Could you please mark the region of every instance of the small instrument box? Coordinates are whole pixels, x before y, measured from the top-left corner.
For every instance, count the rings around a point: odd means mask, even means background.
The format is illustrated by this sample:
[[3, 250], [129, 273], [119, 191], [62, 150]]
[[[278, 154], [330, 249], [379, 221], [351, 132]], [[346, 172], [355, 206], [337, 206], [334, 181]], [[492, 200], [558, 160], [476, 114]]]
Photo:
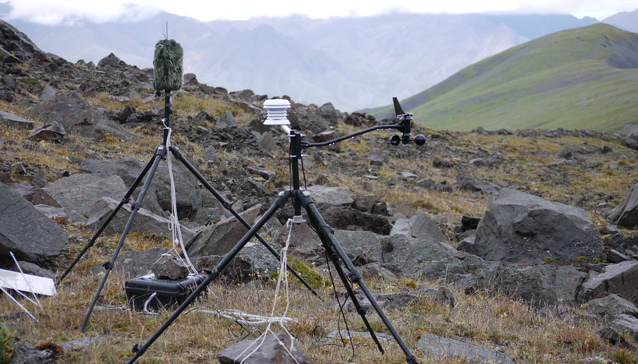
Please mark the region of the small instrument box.
[[184, 302], [185, 300], [207, 276], [204, 274], [190, 274], [185, 278], [176, 280], [162, 279], [157, 279], [153, 273], [145, 276], [138, 277], [125, 282], [125, 286], [126, 298], [130, 305], [132, 310], [137, 311], [142, 311], [146, 310], [155, 312], [161, 308], [168, 309], [174, 308]]

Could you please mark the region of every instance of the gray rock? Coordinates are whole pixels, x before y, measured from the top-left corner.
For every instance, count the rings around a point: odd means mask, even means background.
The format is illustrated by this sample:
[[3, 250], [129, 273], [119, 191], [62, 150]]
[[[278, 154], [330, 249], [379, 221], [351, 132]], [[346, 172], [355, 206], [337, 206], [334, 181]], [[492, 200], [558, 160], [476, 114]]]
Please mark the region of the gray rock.
[[222, 364], [311, 364], [312, 360], [299, 348], [298, 344], [292, 345], [290, 335], [283, 333], [268, 335], [264, 338], [249, 340], [244, 341], [222, 350], [217, 355], [217, 359]]
[[[130, 228], [130, 232], [134, 232], [172, 237], [172, 233], [170, 229], [170, 221], [141, 207], [137, 212]], [[100, 228], [115, 209], [120, 202], [108, 197], [103, 197], [94, 204], [89, 212], [89, 217], [86, 223], [85, 228], [94, 230]], [[132, 212], [131, 206], [125, 203], [119, 211], [104, 229], [104, 233], [109, 234], [121, 234], [127, 224]], [[182, 225], [181, 230], [184, 241], [191, 239], [195, 234], [192, 230]]]
[[[209, 226], [197, 233], [186, 245], [187, 251], [190, 257], [199, 257], [213, 255], [224, 255], [229, 252], [246, 233], [249, 230], [234, 217], [232, 217], [214, 225]], [[255, 221], [260, 210], [261, 205], [257, 205], [239, 214], [242, 218], [252, 225]]]
[[53, 98], [57, 93], [57, 92], [53, 87], [48, 84], [46, 85], [45, 85], [41, 93], [40, 94], [40, 99], [43, 100], [49, 100]]
[[10, 250], [14, 253], [17, 259], [35, 263], [45, 263], [60, 255], [68, 243], [68, 236], [65, 231], [50, 219], [36, 210], [34, 206], [20, 195], [4, 184], [0, 183], [0, 267], [9, 267], [13, 262], [9, 254]]
[[267, 151], [274, 152], [280, 149], [272, 135], [272, 133], [268, 131], [267, 131], [262, 134], [262, 136], [258, 142], [258, 146], [263, 149]]
[[[173, 175], [176, 192], [176, 202], [179, 218], [182, 219], [191, 215], [202, 205], [202, 198], [198, 188], [198, 182], [195, 176], [191, 173], [178, 161], [173, 160]], [[113, 161], [108, 161], [91, 159], [83, 161], [80, 167], [80, 172], [97, 174], [101, 176], [109, 176], [116, 175], [121, 177], [125, 185], [131, 186], [145, 167], [145, 163], [135, 158], [126, 158]], [[161, 160], [142, 205], [141, 206], [159, 215], [171, 210], [170, 189], [170, 180], [167, 163]], [[141, 183], [133, 196], [137, 196], [142, 187], [143, 183]], [[125, 194], [120, 194], [120, 199]]]
[[457, 186], [460, 190], [464, 190], [474, 192], [479, 192], [487, 194], [497, 194], [500, 190], [502, 188], [490, 182], [482, 181], [470, 178], [464, 178], [457, 182]]
[[61, 207], [69, 211], [74, 211], [80, 214], [89, 214], [93, 205], [99, 200], [105, 197], [113, 199], [121, 199], [128, 190], [119, 176], [113, 176], [105, 177], [93, 174], [78, 173], [58, 180], [47, 185], [44, 189]]
[[364, 212], [373, 212], [373, 209], [378, 200], [376, 195], [372, 194], [366, 195], [357, 195], [354, 200], [352, 206], [355, 209]]
[[233, 127], [237, 127], [238, 125], [231, 111], [227, 109], [220, 117], [213, 128], [213, 130], [221, 130]]
[[162, 279], [166, 279], [175, 280], [185, 278], [188, 276], [189, 272], [188, 268], [184, 262], [176, 257], [170, 253], [162, 254], [159, 259], [152, 265], [151, 270], [154, 274], [156, 278]]
[[20, 129], [33, 129], [35, 124], [31, 121], [13, 114], [0, 110], [0, 123], [8, 126]]
[[35, 205], [39, 205], [43, 204], [48, 205], [54, 207], [61, 207], [48, 193], [41, 188], [36, 187], [32, 186], [27, 182], [21, 183], [14, 183], [9, 185], [13, 190], [21, 195], [30, 202]]
[[[383, 310], [391, 310], [407, 308], [407, 307], [418, 303], [420, 299], [418, 295], [410, 293], [373, 293], [372, 295], [374, 299]], [[371, 303], [365, 295], [361, 294], [357, 294], [356, 296], [361, 307], [368, 307], [370, 312], [374, 310], [372, 307]], [[344, 307], [348, 312], [356, 312], [356, 308], [352, 301], [349, 298]]]
[[354, 193], [347, 188], [343, 187], [331, 187], [318, 185], [314, 185], [307, 188], [310, 192], [313, 200], [317, 205], [322, 204], [341, 206], [350, 206], [354, 201]]
[[125, 140], [132, 140], [133, 136], [119, 125], [110, 121], [102, 111], [93, 107], [86, 101], [82, 97], [79, 93], [73, 91], [69, 92], [59, 92], [51, 99], [40, 102], [31, 112], [38, 120], [47, 124], [56, 122], [63, 126], [66, 132], [83, 136], [92, 139], [102, 139], [107, 133]]
[[29, 134], [28, 137], [29, 140], [38, 141], [43, 141], [54, 142], [58, 143], [62, 142], [66, 134], [66, 132], [63, 126], [54, 120], [53, 122], [44, 125], [44, 126], [33, 129]]
[[590, 313], [599, 316], [605, 316], [610, 317], [622, 314], [628, 314], [635, 317], [638, 316], [638, 309], [635, 304], [615, 294], [610, 294], [604, 297], [590, 300], [587, 304], [585, 310]]
[[219, 158], [216, 149], [212, 146], [207, 146], [209, 147], [205, 148], [203, 156], [208, 162], [215, 165], [219, 163]]
[[472, 292], [483, 289], [490, 290], [496, 289], [539, 306], [561, 302], [574, 302], [578, 290], [586, 275], [570, 266], [543, 265], [533, 266], [526, 266], [510, 265], [500, 262], [488, 261], [476, 256], [468, 255], [461, 258], [455, 256], [440, 260], [418, 264], [414, 271], [415, 276], [438, 280], [443, 279], [446, 283], [454, 284], [467, 292]]
[[598, 229], [584, 210], [562, 204], [550, 202], [538, 197], [504, 188], [490, 203], [477, 228], [474, 245], [461, 245], [457, 248], [490, 260], [530, 264], [540, 264], [548, 257], [556, 261], [575, 262], [584, 258], [591, 263], [602, 255], [602, 238]]
[[[114, 273], [125, 275], [129, 278], [133, 278], [145, 275], [151, 273], [153, 264], [164, 254], [169, 252], [170, 248], [151, 248], [144, 251], [126, 251], [119, 254], [115, 262], [113, 269]], [[96, 275], [104, 271], [103, 263], [99, 263], [90, 268], [90, 272], [95, 275]]]
[[422, 333], [417, 344], [419, 348], [426, 352], [426, 357], [435, 360], [442, 360], [448, 358], [458, 358], [468, 363], [491, 363], [512, 364], [516, 363], [515, 359], [508, 354], [468, 342], [453, 339], [445, 338], [426, 333]]
[[624, 197], [622, 201], [609, 213], [608, 218], [612, 223], [631, 229], [638, 225], [638, 183], [631, 190], [628, 195]]
[[411, 236], [428, 242], [433, 243], [444, 241], [445, 239], [444, 235], [438, 227], [436, 223], [430, 216], [423, 212], [419, 211], [413, 216], [409, 220], [409, 225], [411, 229]]
[[395, 222], [390, 233], [390, 235], [397, 235], [412, 236], [412, 231], [410, 226], [409, 219], [405, 218], [400, 218], [395, 221]]
[[600, 274], [589, 278], [582, 286], [582, 289], [578, 295], [579, 300], [586, 301], [593, 299], [604, 293], [611, 293], [616, 294], [635, 303], [638, 299], [636, 288], [638, 285], [638, 261], [632, 260], [614, 264], [608, 265], [604, 267]]
[[55, 278], [56, 274], [55, 272], [47, 269], [45, 269], [34, 263], [23, 261], [18, 261], [19, 267], [15, 265], [12, 268], [13, 271], [19, 272], [21, 268], [23, 273], [28, 274], [49, 278]]
[[615, 315], [611, 321], [611, 325], [616, 327], [619, 331], [624, 332], [628, 332], [632, 336], [634, 340], [638, 340], [638, 318], [627, 314], [623, 314], [619, 315]]
[[322, 205], [319, 209], [324, 219], [332, 228], [350, 230], [361, 230], [370, 231], [378, 234], [387, 235], [391, 232], [392, 227], [387, 218], [384, 216], [359, 211], [350, 207], [345, 207], [330, 205]]
[[61, 219], [64, 223], [68, 223], [74, 225], [85, 224], [88, 220], [85, 216], [73, 211], [68, 212], [61, 208], [54, 207], [49, 205], [39, 204], [41, 205], [34, 205], [37, 210], [45, 215], [49, 218], [54, 219]]

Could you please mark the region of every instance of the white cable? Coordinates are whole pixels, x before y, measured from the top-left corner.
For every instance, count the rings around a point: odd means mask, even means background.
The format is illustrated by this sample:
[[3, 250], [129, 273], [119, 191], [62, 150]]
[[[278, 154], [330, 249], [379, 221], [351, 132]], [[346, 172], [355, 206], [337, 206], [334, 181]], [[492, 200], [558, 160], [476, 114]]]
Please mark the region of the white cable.
[[31, 287], [29, 282], [26, 277], [13, 252], [11, 251], [10, 250], [10, 254], [19, 270], [27, 286], [33, 295], [35, 300], [37, 303], [38, 307], [42, 308], [42, 306], [35, 293]]
[[275, 333], [270, 329], [273, 322], [278, 322], [280, 325], [289, 336], [291, 340], [290, 348], [287, 348], [285, 344], [278, 339], [276, 335], [273, 335], [277, 341], [297, 364], [299, 363], [292, 353], [294, 346], [294, 338], [285, 326], [285, 321], [280, 319], [275, 321], [274, 313], [276, 308], [280, 287], [283, 279], [285, 285], [286, 299], [286, 308], [282, 317], [282, 318], [286, 318], [289, 307], [288, 275], [286, 270], [287, 264], [287, 252], [289, 247], [293, 224], [291, 219], [289, 219], [286, 225], [289, 229], [289, 233], [284, 248], [281, 248], [279, 276], [277, 282], [273, 301], [273, 305], [266, 329], [265, 329], [260, 337], [254, 341], [243, 351], [235, 358], [235, 362], [256, 343], [258, 345], [239, 363], [241, 364], [259, 349], [264, 342], [268, 332]]
[[153, 315], [159, 315], [158, 313], [151, 311], [148, 308], [148, 306], [151, 301], [157, 294], [157, 292], [153, 292], [149, 298], [145, 301], [144, 305], [143, 310], [146, 314]]
[[[178, 218], [177, 208], [176, 199], [177, 201], [174, 179], [172, 169], [172, 162], [170, 150], [170, 136], [172, 132], [172, 129], [168, 128], [168, 132], [166, 140], [166, 149], [167, 163], [170, 182], [171, 202], [170, 228], [172, 235], [173, 250], [175, 251], [177, 257], [184, 262], [190, 272], [194, 274], [198, 274], [197, 270], [191, 262], [183, 242], [183, 238]], [[177, 249], [177, 245], [181, 246], [181, 250], [185, 257], [185, 261], [179, 256]]]
[[[209, 310], [201, 308], [196, 308], [189, 311], [190, 312], [195, 312], [209, 313], [214, 314], [221, 317], [233, 320], [251, 326], [255, 326], [263, 324], [269, 321], [270, 317], [255, 315], [246, 313], [242, 311], [236, 310]], [[273, 321], [282, 323], [283, 322], [297, 322], [296, 320], [291, 318], [285, 317], [273, 317]]]
[[29, 311], [7, 291], [1, 286], [0, 285], [0, 290], [10, 297], [24, 312], [34, 320], [37, 322], [39, 322], [37, 318]]

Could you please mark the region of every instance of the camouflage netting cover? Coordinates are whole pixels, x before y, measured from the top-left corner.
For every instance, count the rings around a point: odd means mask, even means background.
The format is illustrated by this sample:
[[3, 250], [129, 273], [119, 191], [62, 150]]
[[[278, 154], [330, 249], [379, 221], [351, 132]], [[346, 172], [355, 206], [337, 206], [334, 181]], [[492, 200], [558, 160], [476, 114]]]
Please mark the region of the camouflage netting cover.
[[180, 44], [174, 40], [164, 39], [157, 42], [155, 46], [154, 61], [154, 87], [157, 92], [166, 91], [174, 91], [180, 89], [183, 83], [183, 50]]

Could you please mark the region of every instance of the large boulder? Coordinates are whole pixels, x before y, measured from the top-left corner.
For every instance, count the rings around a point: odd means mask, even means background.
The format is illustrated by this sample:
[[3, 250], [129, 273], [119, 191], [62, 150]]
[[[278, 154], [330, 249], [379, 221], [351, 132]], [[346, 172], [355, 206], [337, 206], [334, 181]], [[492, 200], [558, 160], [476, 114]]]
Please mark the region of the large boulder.
[[[151, 234], [172, 237], [172, 233], [170, 224], [170, 220], [155, 214], [141, 207], [137, 212], [130, 228], [130, 232], [136, 232], [144, 234]], [[88, 229], [97, 230], [106, 222], [108, 218], [120, 202], [108, 197], [103, 197], [94, 204], [89, 212], [89, 216], [85, 226]], [[121, 234], [127, 224], [132, 212], [130, 204], [124, 204], [117, 214], [114, 217], [104, 228], [103, 232], [107, 234]], [[181, 231], [184, 241], [189, 241], [196, 233], [185, 226], [181, 226]]]
[[103, 197], [107, 197], [119, 200], [125, 195], [127, 189], [120, 177], [115, 175], [109, 176], [104, 176], [82, 173], [78, 173], [58, 180], [47, 185], [44, 190], [47, 194], [53, 198], [58, 205], [68, 211], [73, 211], [85, 215], [89, 214], [93, 205]]
[[[214, 255], [226, 255], [244, 235], [249, 230], [241, 222], [233, 217], [214, 225], [209, 226], [199, 232], [185, 246], [190, 257], [200, 257]], [[257, 205], [239, 214], [248, 224], [253, 224], [260, 210], [261, 205]]]
[[[179, 162], [173, 161], [172, 166], [173, 178], [176, 191], [176, 202], [179, 218], [184, 218], [194, 214], [202, 204], [202, 198], [198, 188], [198, 182], [195, 176], [191, 173]], [[80, 172], [96, 174], [102, 176], [118, 175], [129, 188], [144, 169], [145, 163], [135, 158], [124, 158], [112, 161], [90, 159], [83, 161], [80, 167]], [[170, 179], [168, 167], [166, 161], [161, 161], [154, 176], [151, 184], [143, 202], [142, 206], [154, 213], [162, 215], [171, 209]], [[136, 198], [144, 183], [143, 180], [132, 197]]]
[[631, 190], [628, 195], [624, 197], [622, 201], [612, 210], [608, 216], [608, 219], [612, 222], [616, 224], [630, 229], [638, 226], [638, 183]]
[[592, 262], [602, 255], [602, 238], [598, 229], [584, 210], [566, 205], [545, 200], [539, 197], [504, 188], [490, 203], [477, 228], [476, 237], [473, 243], [462, 242], [459, 246], [459, 250], [464, 250], [488, 260], [530, 264], [538, 264], [548, 260], [570, 263], [585, 260]]
[[67, 245], [68, 241], [68, 236], [64, 230], [43, 214], [37, 211], [33, 205], [19, 194], [0, 182], [0, 267], [9, 267], [13, 262], [9, 252], [13, 252], [18, 260], [23, 260], [36, 263], [45, 263], [60, 255]]
[[433, 280], [443, 280], [448, 283], [456, 285], [468, 293], [484, 289], [488, 290], [497, 289], [501, 292], [523, 299], [535, 305], [555, 304], [559, 302], [574, 302], [579, 288], [587, 275], [570, 265], [545, 264], [534, 266], [517, 265], [485, 260], [476, 256], [468, 255], [466, 256], [455, 256], [439, 260], [417, 264], [414, 268], [414, 276], [426, 278]]
[[76, 134], [91, 139], [102, 139], [108, 134], [112, 135], [124, 140], [132, 140], [134, 136], [116, 123], [108, 119], [102, 110], [95, 108], [85, 101], [79, 93], [73, 91], [71, 92], [61, 92], [57, 94], [49, 100], [42, 101], [29, 111], [30, 115], [38, 118], [38, 120], [47, 124], [56, 122], [63, 126], [64, 130], [68, 133]]

